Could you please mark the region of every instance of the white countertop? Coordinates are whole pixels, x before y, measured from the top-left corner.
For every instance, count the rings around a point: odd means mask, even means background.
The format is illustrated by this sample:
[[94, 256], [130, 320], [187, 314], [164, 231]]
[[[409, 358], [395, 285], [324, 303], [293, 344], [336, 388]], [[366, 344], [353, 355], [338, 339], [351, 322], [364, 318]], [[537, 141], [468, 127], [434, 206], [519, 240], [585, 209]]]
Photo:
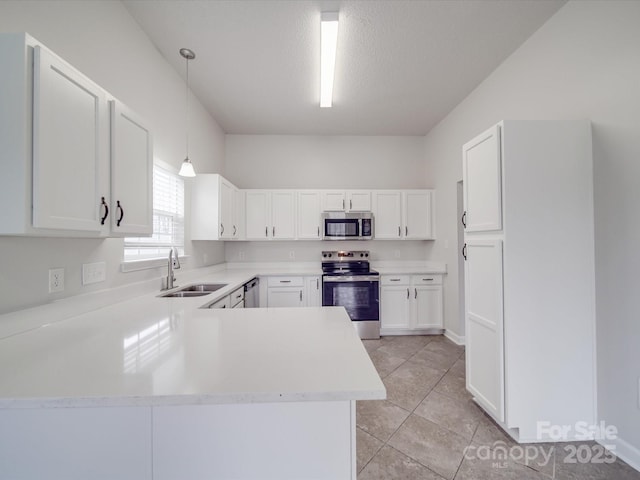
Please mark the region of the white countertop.
[[336, 307], [208, 310], [199, 307], [225, 295], [255, 276], [256, 272], [240, 268], [223, 270], [183, 284], [198, 282], [228, 283], [227, 287], [209, 295], [191, 298], [157, 298], [158, 292], [141, 296], [4, 338], [0, 342], [0, 408], [116, 406], [140, 406], [289, 401], [318, 401], [380, 399], [386, 396], [385, 389], [344, 309]]

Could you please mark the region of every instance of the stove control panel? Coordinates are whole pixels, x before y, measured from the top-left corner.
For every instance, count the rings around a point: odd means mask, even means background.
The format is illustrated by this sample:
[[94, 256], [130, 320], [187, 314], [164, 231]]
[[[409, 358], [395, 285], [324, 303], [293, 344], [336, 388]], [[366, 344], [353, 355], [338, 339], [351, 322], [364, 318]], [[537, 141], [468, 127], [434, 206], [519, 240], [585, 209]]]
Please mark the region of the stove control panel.
[[370, 251], [323, 251], [322, 254], [323, 259], [334, 259], [339, 261], [341, 260], [364, 259], [368, 259]]

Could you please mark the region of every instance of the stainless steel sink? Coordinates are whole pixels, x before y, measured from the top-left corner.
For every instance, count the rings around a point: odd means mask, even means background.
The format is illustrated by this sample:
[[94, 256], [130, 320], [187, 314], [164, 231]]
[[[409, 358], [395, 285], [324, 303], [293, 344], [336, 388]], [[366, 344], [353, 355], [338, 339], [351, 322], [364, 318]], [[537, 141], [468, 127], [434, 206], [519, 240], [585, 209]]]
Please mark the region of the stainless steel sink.
[[173, 292], [160, 295], [162, 297], [197, 297], [207, 295], [220, 289], [228, 285], [226, 284], [195, 284], [180, 288]]
[[214, 292], [228, 285], [226, 284], [196, 284], [190, 285], [179, 289], [180, 292]]
[[177, 291], [175, 292], [169, 293], [161, 295], [159, 296], [164, 297], [197, 297], [207, 295], [212, 292], [204, 291]]

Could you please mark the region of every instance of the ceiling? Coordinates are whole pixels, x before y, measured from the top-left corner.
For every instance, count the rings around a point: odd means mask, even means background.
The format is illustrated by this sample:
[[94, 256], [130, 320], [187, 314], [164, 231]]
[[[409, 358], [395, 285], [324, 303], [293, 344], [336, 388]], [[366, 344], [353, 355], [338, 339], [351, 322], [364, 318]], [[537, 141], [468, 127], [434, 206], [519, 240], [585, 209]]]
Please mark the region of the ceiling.
[[[190, 87], [227, 134], [422, 135], [428, 132], [566, 2], [559, 0], [356, 0], [330, 1], [282, 0], [123, 0], [124, 5], [168, 61], [184, 78], [186, 61], [177, 53], [180, 47], [192, 48], [198, 57], [189, 64]], [[319, 104], [319, 62], [320, 12], [338, 10], [340, 18], [333, 103], [333, 108], [320, 109]]]

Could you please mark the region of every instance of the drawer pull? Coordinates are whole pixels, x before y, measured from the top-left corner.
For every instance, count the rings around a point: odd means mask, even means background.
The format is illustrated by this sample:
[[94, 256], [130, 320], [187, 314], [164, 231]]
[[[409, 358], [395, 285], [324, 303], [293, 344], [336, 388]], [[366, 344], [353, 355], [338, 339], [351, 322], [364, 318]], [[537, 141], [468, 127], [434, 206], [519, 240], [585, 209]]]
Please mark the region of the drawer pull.
[[396, 282], [401, 280], [402, 279], [396, 278], [392, 278], [388, 281]]
[[424, 278], [421, 280], [426, 281], [432, 281], [435, 279], [431, 278]]
[[291, 280], [281, 280], [278, 282], [283, 283], [291, 283]]

